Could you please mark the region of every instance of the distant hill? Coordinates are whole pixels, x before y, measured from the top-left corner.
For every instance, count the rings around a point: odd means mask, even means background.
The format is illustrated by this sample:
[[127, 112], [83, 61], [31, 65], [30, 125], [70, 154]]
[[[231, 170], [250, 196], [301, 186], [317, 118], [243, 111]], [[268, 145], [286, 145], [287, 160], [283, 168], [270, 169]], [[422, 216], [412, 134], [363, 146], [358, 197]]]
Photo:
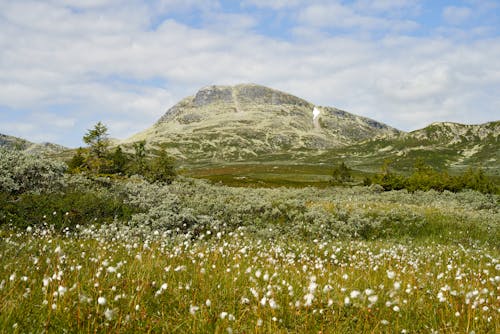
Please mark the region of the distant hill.
[[59, 153], [67, 149], [66, 147], [59, 145], [51, 143], [34, 143], [24, 139], [16, 137], [3, 134], [0, 134], [0, 147], [7, 149], [19, 150], [35, 154], [46, 154]]
[[401, 131], [379, 122], [334, 108], [317, 106], [296, 96], [266, 87], [252, 84], [244, 84], [233, 86], [211, 86], [203, 88], [193, 95], [182, 100], [171, 108], [151, 127], [121, 142], [125, 144], [145, 139], [150, 145], [163, 145], [179, 158], [188, 161], [243, 161], [262, 158], [264, 156], [286, 154], [292, 159], [305, 155], [316, 154], [334, 148], [345, 147], [371, 138], [400, 135]]
[[439, 169], [448, 169], [460, 171], [470, 166], [483, 167], [489, 174], [500, 175], [500, 142], [499, 138], [500, 130], [500, 120], [478, 125], [467, 125], [447, 122], [439, 123], [434, 123], [422, 129], [407, 133], [401, 133], [396, 136], [374, 139], [353, 145], [343, 150], [331, 154], [343, 155], [355, 165], [366, 170], [372, 170], [374, 166], [379, 166], [387, 159], [392, 161], [394, 168], [403, 171], [409, 171], [417, 159], [421, 159]]

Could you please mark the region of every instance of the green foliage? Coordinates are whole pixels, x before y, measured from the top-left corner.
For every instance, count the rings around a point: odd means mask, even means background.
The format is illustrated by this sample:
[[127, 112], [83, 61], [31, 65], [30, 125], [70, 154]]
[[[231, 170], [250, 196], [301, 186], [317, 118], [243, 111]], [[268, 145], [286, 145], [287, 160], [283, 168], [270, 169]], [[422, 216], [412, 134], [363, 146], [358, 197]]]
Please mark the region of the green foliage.
[[107, 127], [99, 121], [92, 130], [90, 128], [83, 138], [84, 142], [90, 145], [86, 152], [81, 148], [77, 150], [75, 154], [68, 163], [69, 169], [72, 173], [86, 172], [95, 175], [110, 175], [115, 174], [131, 176], [132, 175], [140, 175], [152, 182], [157, 182], [171, 183], [176, 176], [175, 165], [175, 161], [173, 157], [169, 156], [164, 148], [159, 151], [157, 155], [151, 156], [146, 147], [146, 141], [140, 141], [133, 143], [134, 153], [131, 155], [124, 152], [120, 146], [116, 147], [112, 153], [108, 151], [109, 144]]
[[491, 178], [487, 177], [482, 169], [469, 168], [464, 174], [456, 176], [452, 176], [445, 172], [436, 171], [433, 167], [425, 163], [422, 159], [418, 159], [414, 166], [413, 173], [407, 177], [390, 171], [390, 162], [386, 161], [382, 167], [382, 172], [376, 175], [370, 180], [364, 180], [365, 185], [373, 183], [381, 185], [385, 191], [406, 189], [411, 192], [418, 191], [429, 191], [429, 190], [458, 192], [467, 189], [475, 190], [484, 193], [500, 193], [500, 189]]
[[352, 169], [346, 166], [347, 165], [343, 162], [339, 163], [334, 169], [332, 173], [332, 181], [331, 181], [333, 185], [344, 185], [352, 181]]
[[148, 170], [147, 158], [146, 141], [139, 141], [134, 143], [133, 144], [134, 152], [132, 166], [131, 164], [130, 170], [132, 174], [146, 175]]
[[85, 158], [85, 154], [86, 154], [84, 149], [80, 147], [77, 150], [73, 156], [67, 163], [69, 172], [76, 173], [81, 172], [86, 167], [85, 164], [86, 160]]
[[90, 150], [92, 155], [99, 159], [103, 159], [105, 155], [109, 146], [108, 129], [102, 122], [98, 122], [92, 129], [88, 129], [87, 133], [83, 136], [83, 142], [90, 146]]
[[25, 153], [21, 151], [13, 151], [0, 149], [0, 192], [12, 194], [20, 194], [26, 192], [48, 192], [60, 189], [64, 184], [63, 176], [67, 166], [63, 163], [46, 158], [39, 157]]
[[109, 159], [112, 163], [111, 167], [109, 172], [113, 174], [125, 174], [127, 170], [127, 167], [130, 162], [130, 158], [125, 154], [120, 146], [117, 146], [113, 153], [109, 154]]
[[29, 226], [36, 226], [42, 224], [46, 226], [52, 226], [60, 230], [65, 227], [72, 228], [78, 224], [83, 225], [90, 223], [98, 223], [111, 222], [115, 219], [124, 220], [130, 219], [133, 213], [138, 211], [132, 206], [124, 203], [122, 199], [109, 193], [100, 191], [100, 192], [90, 190], [82, 191], [73, 191], [71, 190], [60, 193], [40, 194], [23, 194], [17, 197], [9, 196], [4, 193], [0, 196], [3, 199], [0, 202], [0, 224], [10, 224], [22, 228]]
[[175, 159], [167, 154], [166, 149], [161, 149], [158, 153], [158, 155], [151, 159], [150, 164], [149, 172], [147, 175], [147, 179], [152, 182], [158, 181], [163, 182], [169, 184], [173, 181], [176, 175], [175, 166]]

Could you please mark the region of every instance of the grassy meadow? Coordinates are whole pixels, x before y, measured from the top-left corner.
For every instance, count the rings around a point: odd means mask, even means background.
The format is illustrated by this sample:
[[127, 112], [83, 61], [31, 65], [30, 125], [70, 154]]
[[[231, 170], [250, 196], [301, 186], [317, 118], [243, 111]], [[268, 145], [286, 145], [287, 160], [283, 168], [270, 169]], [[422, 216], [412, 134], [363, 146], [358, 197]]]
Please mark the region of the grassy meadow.
[[[498, 333], [500, 328], [500, 196], [467, 190], [456, 193], [431, 191], [383, 191], [380, 186], [360, 187], [233, 187], [186, 177], [178, 177], [171, 184], [151, 183], [140, 177], [107, 177], [67, 173], [55, 162], [28, 159], [14, 165], [30, 165], [29, 173], [0, 174], [0, 333], [387, 333]], [[290, 174], [302, 172], [290, 168]]]

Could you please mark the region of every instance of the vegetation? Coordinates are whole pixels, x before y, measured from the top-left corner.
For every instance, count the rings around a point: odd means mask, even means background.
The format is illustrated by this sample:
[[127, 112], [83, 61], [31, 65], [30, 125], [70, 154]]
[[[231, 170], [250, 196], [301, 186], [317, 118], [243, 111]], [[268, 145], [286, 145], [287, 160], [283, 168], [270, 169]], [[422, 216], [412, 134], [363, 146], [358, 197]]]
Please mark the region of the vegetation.
[[351, 176], [352, 170], [348, 167], [346, 166], [344, 162], [342, 162], [336, 166], [333, 171], [332, 176], [332, 184], [337, 185], [343, 185], [348, 183], [352, 181], [352, 174]]
[[[6, 332], [57, 332], [280, 333], [399, 333], [404, 332], [453, 333], [497, 333], [500, 326], [498, 307], [500, 276], [500, 196], [488, 191], [485, 174], [476, 170], [448, 178], [459, 181], [462, 188], [434, 190], [438, 179], [447, 184], [444, 175], [423, 163], [417, 164], [409, 176], [394, 174], [388, 161], [370, 186], [303, 188], [255, 188], [229, 187], [191, 178], [173, 177], [173, 161], [164, 150], [148, 151], [145, 144], [138, 144], [130, 154], [119, 147], [106, 150], [99, 159], [90, 147], [77, 151], [68, 165], [14, 151], [0, 151], [0, 328]], [[350, 177], [360, 177], [343, 162], [324, 178], [333, 178], [351, 185]], [[99, 170], [89, 167], [89, 158], [97, 165], [107, 169]]]
[[439, 191], [448, 191], [457, 192], [466, 189], [475, 190], [484, 193], [500, 193], [500, 189], [496, 183], [484, 173], [483, 169], [475, 169], [471, 167], [463, 174], [456, 176], [452, 176], [445, 172], [439, 172], [421, 160], [417, 160], [415, 164], [413, 173], [408, 177], [398, 174], [392, 172], [389, 167], [391, 161], [386, 161], [383, 166], [381, 172], [370, 179], [365, 180], [365, 185], [373, 184], [379, 184], [386, 190], [397, 190], [406, 189], [412, 192], [419, 190], [422, 191], [434, 190]]
[[153, 152], [149, 152], [146, 147], [146, 141], [140, 141], [133, 144], [134, 154], [125, 153], [119, 145], [111, 152], [109, 148], [108, 130], [106, 126], [99, 122], [83, 136], [83, 141], [90, 146], [84, 149], [82, 148], [77, 149], [74, 155], [67, 163], [70, 173], [89, 173], [95, 175], [140, 175], [152, 182], [158, 181], [170, 183], [176, 177], [175, 164], [175, 160], [167, 154], [166, 150], [162, 147], [159, 151]]

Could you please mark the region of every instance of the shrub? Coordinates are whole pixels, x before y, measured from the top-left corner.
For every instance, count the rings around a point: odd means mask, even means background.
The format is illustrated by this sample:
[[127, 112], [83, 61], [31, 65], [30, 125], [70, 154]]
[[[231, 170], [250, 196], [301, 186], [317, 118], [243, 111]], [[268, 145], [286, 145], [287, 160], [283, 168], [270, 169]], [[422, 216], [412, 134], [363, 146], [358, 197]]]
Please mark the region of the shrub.
[[18, 151], [12, 151], [0, 149], [0, 192], [12, 194], [21, 194], [25, 192], [49, 192], [61, 189], [64, 184], [64, 173], [66, 170], [66, 165], [61, 162], [51, 160], [47, 158], [39, 157]]

